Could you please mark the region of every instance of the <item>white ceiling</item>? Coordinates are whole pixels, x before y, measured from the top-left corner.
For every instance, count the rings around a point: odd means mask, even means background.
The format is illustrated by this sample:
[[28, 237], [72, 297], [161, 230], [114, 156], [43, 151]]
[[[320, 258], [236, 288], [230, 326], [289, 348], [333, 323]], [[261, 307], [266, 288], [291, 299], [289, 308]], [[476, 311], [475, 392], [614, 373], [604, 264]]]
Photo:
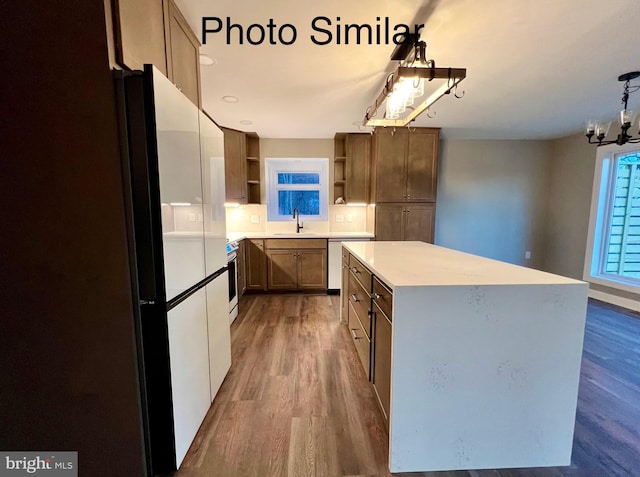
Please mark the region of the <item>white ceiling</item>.
[[[177, 0], [178, 5], [201, 40], [202, 16], [227, 18], [246, 27], [254, 23], [266, 25], [271, 17], [276, 25], [288, 23], [296, 27], [298, 35], [294, 45], [238, 45], [236, 37], [228, 46], [225, 33], [210, 34], [201, 51], [218, 61], [214, 66], [201, 66], [203, 107], [220, 125], [246, 131], [254, 131], [265, 138], [332, 138], [336, 132], [359, 131], [353, 122], [362, 120], [365, 111], [380, 91], [386, 75], [396, 67], [388, 60], [395, 45], [315, 45], [310, 41], [312, 19], [317, 16], [328, 16], [335, 25], [338, 15], [343, 23], [376, 24], [376, 17], [389, 17], [391, 24], [425, 23], [421, 38], [428, 43], [427, 54], [440, 67], [467, 67], [467, 77], [459, 87], [466, 92], [463, 100], [445, 96], [434, 107], [435, 117], [430, 119], [424, 114], [415, 121], [416, 126], [442, 127], [444, 136], [452, 138], [536, 139], [560, 137], [580, 131], [586, 118], [614, 118], [619, 110], [622, 85], [616, 80], [619, 74], [640, 69], [640, 4], [634, 0], [461, 0], [319, 0], [313, 2], [285, 0]], [[230, 104], [220, 100], [225, 94], [239, 97], [239, 103]], [[631, 97], [630, 107], [640, 108], [640, 92]], [[248, 126], [241, 124], [240, 120], [250, 120], [254, 123]]]

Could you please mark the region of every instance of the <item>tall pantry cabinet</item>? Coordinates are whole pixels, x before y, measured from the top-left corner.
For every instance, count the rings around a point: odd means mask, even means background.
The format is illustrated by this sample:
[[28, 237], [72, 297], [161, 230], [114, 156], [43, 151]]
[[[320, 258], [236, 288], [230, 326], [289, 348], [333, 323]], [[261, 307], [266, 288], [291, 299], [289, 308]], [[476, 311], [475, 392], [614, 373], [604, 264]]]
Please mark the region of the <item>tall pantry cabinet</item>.
[[434, 237], [439, 132], [438, 128], [377, 128], [373, 136], [372, 198], [376, 205], [375, 240], [417, 240], [433, 243]]

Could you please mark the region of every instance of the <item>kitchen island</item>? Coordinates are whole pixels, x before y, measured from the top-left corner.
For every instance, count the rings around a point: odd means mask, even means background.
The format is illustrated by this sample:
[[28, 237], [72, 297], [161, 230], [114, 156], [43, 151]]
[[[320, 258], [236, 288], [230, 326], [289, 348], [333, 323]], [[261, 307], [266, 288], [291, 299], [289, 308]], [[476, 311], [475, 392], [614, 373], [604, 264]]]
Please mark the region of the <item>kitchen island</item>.
[[366, 373], [372, 382], [389, 427], [389, 470], [395, 472], [558, 466], [570, 464], [588, 291], [586, 283], [556, 275], [475, 256], [420, 242], [352, 242], [343, 244], [343, 261], [348, 268], [344, 314]]

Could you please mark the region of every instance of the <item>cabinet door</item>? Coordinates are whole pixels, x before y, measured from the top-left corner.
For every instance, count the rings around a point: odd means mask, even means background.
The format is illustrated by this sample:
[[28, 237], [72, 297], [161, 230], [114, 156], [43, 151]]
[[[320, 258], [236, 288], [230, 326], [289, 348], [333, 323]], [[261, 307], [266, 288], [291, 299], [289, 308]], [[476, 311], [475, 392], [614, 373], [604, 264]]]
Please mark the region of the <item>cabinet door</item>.
[[373, 345], [373, 380], [374, 387], [387, 421], [389, 420], [390, 398], [391, 362], [392, 325], [379, 308], [374, 304], [374, 313], [375, 327]]
[[298, 252], [296, 250], [286, 249], [279, 249], [277, 250], [269, 250], [266, 252], [267, 258], [267, 275], [268, 289], [297, 289]]
[[168, 13], [165, 27], [167, 35], [167, 67], [169, 77], [195, 105], [200, 106], [200, 90], [199, 51], [200, 43], [175, 4], [172, 0], [168, 0]]
[[246, 264], [245, 268], [246, 274], [246, 288], [252, 290], [266, 290], [266, 257], [264, 251], [264, 241], [261, 239], [249, 239], [245, 241], [245, 258]]
[[163, 0], [110, 0], [113, 7], [114, 24], [117, 62], [133, 70], [135, 69], [142, 70], [144, 64], [152, 64], [165, 75], [167, 75], [167, 68], [165, 51], [164, 13]]
[[433, 243], [434, 239], [435, 211], [435, 204], [413, 204], [405, 206], [404, 219], [404, 240], [419, 241]]
[[225, 178], [226, 194], [226, 201], [231, 202], [247, 203], [246, 163], [246, 141], [245, 134], [241, 132], [229, 129], [224, 129]]
[[239, 247], [237, 251], [237, 277], [238, 285], [237, 283], [238, 293], [239, 297], [243, 295], [247, 288], [246, 273], [245, 245], [245, 239], [239, 242]]
[[407, 143], [407, 134], [403, 129], [399, 129], [392, 135], [393, 130], [376, 131], [376, 149], [375, 153], [376, 183], [376, 202], [404, 202], [406, 199], [406, 165]]
[[391, 240], [403, 240], [403, 224], [404, 206], [401, 204], [378, 204], [375, 208], [376, 217], [375, 224], [375, 239], [380, 241]]
[[309, 250], [298, 250], [298, 289], [327, 289], [327, 253], [326, 249], [311, 249]]
[[371, 134], [349, 134], [346, 139], [346, 180], [347, 202], [363, 202], [368, 203], [370, 199], [369, 189], [370, 179]]
[[346, 323], [348, 320], [348, 301], [349, 283], [348, 285], [349, 277], [349, 272], [348, 261], [343, 258], [341, 268], [342, 272], [341, 285], [340, 295], [341, 301], [341, 322]]
[[201, 289], [168, 312], [167, 318], [171, 376], [171, 387], [175, 438], [176, 464], [180, 465], [202, 422], [211, 404], [208, 333], [207, 328], [207, 302], [205, 289]]
[[419, 129], [408, 134], [407, 177], [407, 201], [412, 202], [432, 202], [436, 200], [437, 167], [439, 136], [438, 130], [423, 130]]

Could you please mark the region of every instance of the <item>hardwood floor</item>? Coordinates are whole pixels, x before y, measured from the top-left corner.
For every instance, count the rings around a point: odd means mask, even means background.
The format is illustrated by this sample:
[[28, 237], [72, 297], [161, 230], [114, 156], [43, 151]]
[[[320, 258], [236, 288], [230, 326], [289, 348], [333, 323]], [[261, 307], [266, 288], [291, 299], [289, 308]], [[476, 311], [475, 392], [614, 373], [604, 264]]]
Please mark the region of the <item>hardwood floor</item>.
[[[176, 477], [281, 477], [390, 476], [386, 466], [387, 433], [370, 385], [367, 381], [346, 328], [338, 323], [339, 297], [319, 295], [247, 296], [241, 300], [240, 314], [232, 326], [232, 367]], [[594, 301], [589, 303], [572, 461], [571, 467], [399, 474], [393, 476], [474, 477], [567, 477], [640, 476], [640, 318]]]

